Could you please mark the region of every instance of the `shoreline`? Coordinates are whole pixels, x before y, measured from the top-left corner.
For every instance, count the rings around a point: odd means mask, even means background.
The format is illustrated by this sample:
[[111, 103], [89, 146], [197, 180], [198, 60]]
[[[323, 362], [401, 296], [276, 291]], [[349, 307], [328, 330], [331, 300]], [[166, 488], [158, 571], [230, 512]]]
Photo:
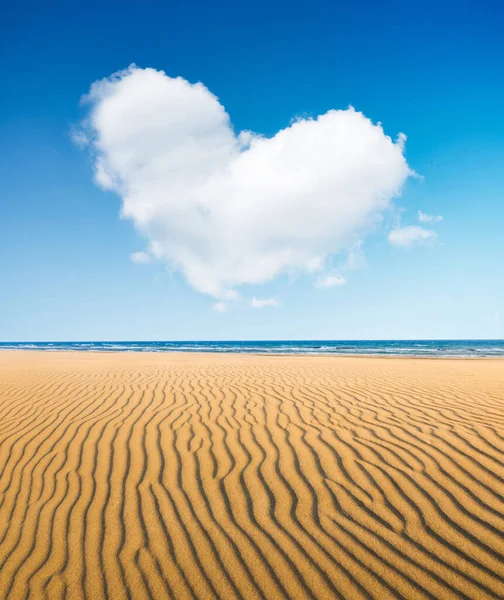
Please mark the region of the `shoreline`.
[[388, 359], [416, 360], [471, 361], [504, 361], [504, 356], [478, 356], [474, 355], [444, 356], [435, 356], [394, 354], [322, 353], [305, 353], [301, 352], [293, 353], [271, 352], [252, 352], [184, 351], [178, 350], [102, 350], [94, 349], [90, 350], [60, 349], [12, 348], [1, 348], [0, 354], [23, 353], [41, 355], [52, 355], [56, 354], [82, 356], [88, 355], [111, 356], [127, 355], [142, 356], [192, 356], [196, 358], [209, 357], [221, 357], [226, 356], [268, 358], [280, 357], [285, 358], [308, 358], [321, 359], [325, 358], [332, 359], [338, 358], [347, 359]]

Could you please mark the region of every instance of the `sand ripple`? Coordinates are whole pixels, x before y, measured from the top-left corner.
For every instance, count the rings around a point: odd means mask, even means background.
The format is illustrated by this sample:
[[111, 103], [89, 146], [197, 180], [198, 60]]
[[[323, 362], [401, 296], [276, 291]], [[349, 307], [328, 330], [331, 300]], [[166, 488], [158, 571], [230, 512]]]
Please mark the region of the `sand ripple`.
[[189, 355], [1, 352], [0, 357], [0, 598], [129, 599], [349, 599], [394, 598], [467, 599], [504, 598], [504, 361], [427, 360]]

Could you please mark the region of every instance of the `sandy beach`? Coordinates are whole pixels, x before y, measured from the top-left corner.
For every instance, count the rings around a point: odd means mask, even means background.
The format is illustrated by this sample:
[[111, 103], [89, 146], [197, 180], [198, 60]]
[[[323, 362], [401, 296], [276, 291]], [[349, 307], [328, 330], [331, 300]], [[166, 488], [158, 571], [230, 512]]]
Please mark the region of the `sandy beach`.
[[0, 599], [135, 599], [386, 599], [479, 599], [504, 597], [504, 360], [451, 360], [195, 354], [39, 352], [0, 351]]

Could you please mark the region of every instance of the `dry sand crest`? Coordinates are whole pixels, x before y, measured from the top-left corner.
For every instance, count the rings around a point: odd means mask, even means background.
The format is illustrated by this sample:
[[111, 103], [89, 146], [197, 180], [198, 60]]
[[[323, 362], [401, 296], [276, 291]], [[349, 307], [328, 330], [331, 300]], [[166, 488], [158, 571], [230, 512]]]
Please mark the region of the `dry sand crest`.
[[408, 598], [504, 598], [504, 360], [437, 360], [242, 356], [232, 355], [1, 352], [0, 357], [0, 598], [139, 599]]

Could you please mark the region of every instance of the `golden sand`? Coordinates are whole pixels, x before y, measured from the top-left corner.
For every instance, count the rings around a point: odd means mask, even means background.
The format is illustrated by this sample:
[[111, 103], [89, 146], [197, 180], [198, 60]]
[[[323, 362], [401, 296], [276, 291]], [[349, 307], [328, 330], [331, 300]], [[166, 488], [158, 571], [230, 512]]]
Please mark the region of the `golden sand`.
[[0, 598], [109, 599], [150, 599], [397, 598], [476, 599], [504, 597], [504, 361], [232, 356], [228, 355], [1, 352], [0, 357]]

